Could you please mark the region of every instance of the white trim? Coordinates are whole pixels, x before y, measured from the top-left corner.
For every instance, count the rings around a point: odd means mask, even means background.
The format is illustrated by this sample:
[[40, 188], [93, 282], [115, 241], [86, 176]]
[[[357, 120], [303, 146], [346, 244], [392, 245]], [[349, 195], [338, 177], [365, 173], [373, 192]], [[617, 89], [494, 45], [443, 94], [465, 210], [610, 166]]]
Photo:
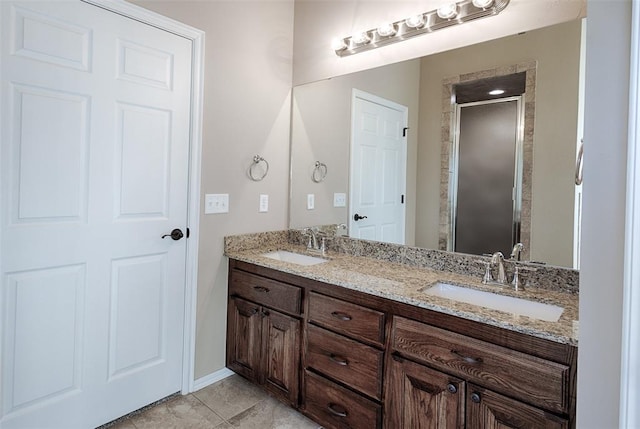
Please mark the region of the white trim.
[[221, 369], [203, 377], [199, 378], [194, 382], [193, 387], [193, 391], [197, 391], [210, 385], [233, 375], [236, 373], [226, 367]]
[[186, 278], [183, 358], [182, 393], [187, 394], [194, 390], [195, 355], [198, 258], [198, 249], [200, 202], [200, 190], [204, 79], [204, 54], [205, 32], [122, 0], [80, 0], [82, 1], [183, 37], [192, 40], [192, 77], [190, 128], [190, 153], [187, 227], [191, 233], [186, 246]]
[[626, 219], [625, 223], [626, 239], [625, 246], [623, 296], [621, 384], [620, 413], [619, 428], [640, 428], [640, 367], [640, 278], [640, 266], [633, 264], [640, 255], [640, 152], [638, 146], [640, 142], [640, 5], [635, 0], [632, 4], [632, 25], [630, 61], [629, 116], [627, 171]]

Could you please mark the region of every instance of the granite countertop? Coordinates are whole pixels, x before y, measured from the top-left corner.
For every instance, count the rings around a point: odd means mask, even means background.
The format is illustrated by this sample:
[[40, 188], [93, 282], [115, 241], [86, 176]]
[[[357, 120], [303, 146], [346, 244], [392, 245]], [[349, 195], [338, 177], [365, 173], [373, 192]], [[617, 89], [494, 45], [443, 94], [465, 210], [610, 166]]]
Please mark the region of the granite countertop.
[[[517, 292], [506, 286], [494, 285], [483, 285], [480, 278], [425, 268], [416, 267], [360, 256], [351, 256], [343, 253], [329, 252], [325, 258], [329, 262], [307, 266], [275, 260], [260, 255], [275, 249], [266, 247], [243, 250], [227, 250], [226, 255], [230, 258], [278, 270], [303, 277], [340, 286], [400, 302], [523, 333], [561, 343], [573, 345], [578, 345], [578, 294], [544, 289], [528, 286], [525, 290]], [[544, 321], [424, 294], [423, 290], [437, 282], [443, 282], [549, 304], [553, 304], [565, 308], [558, 322]], [[306, 254], [304, 246], [289, 244], [281, 244], [277, 249]]]

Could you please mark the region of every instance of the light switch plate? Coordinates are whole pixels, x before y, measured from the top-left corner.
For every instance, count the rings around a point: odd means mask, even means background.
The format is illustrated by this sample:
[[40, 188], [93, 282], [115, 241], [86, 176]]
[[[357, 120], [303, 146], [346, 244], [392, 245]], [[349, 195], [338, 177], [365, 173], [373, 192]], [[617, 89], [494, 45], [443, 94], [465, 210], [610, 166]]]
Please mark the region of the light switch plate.
[[344, 193], [334, 193], [334, 207], [346, 207], [346, 194]]
[[268, 212], [268, 202], [269, 198], [267, 194], [261, 194], [259, 198], [259, 212]]
[[229, 213], [229, 194], [205, 194], [205, 214]]
[[307, 194], [307, 209], [309, 210], [313, 210], [315, 207], [315, 198], [314, 194]]

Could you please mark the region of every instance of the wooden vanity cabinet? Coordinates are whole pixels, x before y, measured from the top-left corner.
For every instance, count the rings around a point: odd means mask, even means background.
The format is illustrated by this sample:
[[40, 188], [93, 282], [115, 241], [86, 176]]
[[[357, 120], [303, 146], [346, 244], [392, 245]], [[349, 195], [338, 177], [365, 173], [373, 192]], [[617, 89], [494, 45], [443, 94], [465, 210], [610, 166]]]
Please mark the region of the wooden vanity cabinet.
[[[437, 392], [440, 399], [439, 409], [443, 414], [437, 416], [438, 424], [431, 427], [444, 428], [459, 427], [460, 418], [463, 414], [466, 428], [568, 428], [571, 402], [571, 369], [569, 365], [552, 361], [402, 317], [395, 316], [393, 322], [391, 345], [393, 353], [389, 370], [386, 376], [387, 382], [385, 408], [387, 412], [386, 427], [420, 427], [406, 424], [406, 420], [424, 418], [424, 411], [405, 402], [414, 400], [414, 396], [405, 397], [417, 391], [415, 386], [428, 386], [421, 390]], [[446, 395], [445, 386], [450, 378], [457, 377], [467, 386], [449, 389], [458, 392], [466, 389], [466, 399], [460, 402], [467, 413], [446, 404], [452, 397]], [[394, 410], [403, 400], [407, 409], [401, 414]], [[418, 382], [414, 382], [417, 373], [422, 375]], [[409, 368], [414, 372], [412, 377], [405, 368]], [[422, 404], [427, 400], [423, 398], [417, 403]]]
[[384, 312], [351, 302], [310, 291], [308, 295], [308, 313], [303, 363], [305, 369], [303, 402], [302, 406], [304, 411], [328, 429], [349, 428], [379, 428], [382, 424], [382, 393], [385, 329], [386, 316]]
[[424, 428], [453, 429], [465, 427], [465, 395], [466, 383], [460, 379], [397, 356], [393, 355], [389, 363], [389, 367], [386, 378], [386, 394], [384, 428], [405, 428], [420, 429]]
[[549, 429], [569, 429], [569, 423], [567, 419], [562, 418], [540, 409], [469, 383], [467, 387], [467, 401], [466, 426], [470, 428], [504, 429], [508, 428], [519, 429], [527, 428], [534, 429], [542, 428]]
[[413, 429], [486, 428], [575, 429], [575, 386], [577, 348], [572, 346], [433, 311], [243, 262], [230, 260], [227, 347], [227, 367], [262, 386], [328, 429], [365, 428]]
[[[227, 337], [227, 367], [262, 386], [283, 401], [297, 407], [299, 402], [299, 381], [301, 330], [301, 318], [285, 314], [281, 310], [300, 315], [301, 309], [301, 290], [297, 287], [241, 272], [230, 271]], [[254, 301], [250, 301], [243, 298], [248, 298]]]

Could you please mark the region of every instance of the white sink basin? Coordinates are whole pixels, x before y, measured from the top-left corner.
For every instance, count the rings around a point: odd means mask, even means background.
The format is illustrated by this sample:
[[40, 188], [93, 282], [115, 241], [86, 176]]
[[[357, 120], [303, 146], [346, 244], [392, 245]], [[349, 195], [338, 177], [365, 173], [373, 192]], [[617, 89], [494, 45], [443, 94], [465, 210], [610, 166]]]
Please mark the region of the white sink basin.
[[492, 309], [545, 321], [557, 322], [564, 310], [562, 307], [493, 293], [462, 287], [441, 282], [439, 282], [432, 286], [423, 290], [426, 294], [484, 307]]
[[265, 253], [260, 256], [262, 256], [276, 260], [306, 266], [310, 266], [328, 262], [328, 260], [318, 257], [311, 256], [287, 251], [281, 250]]

